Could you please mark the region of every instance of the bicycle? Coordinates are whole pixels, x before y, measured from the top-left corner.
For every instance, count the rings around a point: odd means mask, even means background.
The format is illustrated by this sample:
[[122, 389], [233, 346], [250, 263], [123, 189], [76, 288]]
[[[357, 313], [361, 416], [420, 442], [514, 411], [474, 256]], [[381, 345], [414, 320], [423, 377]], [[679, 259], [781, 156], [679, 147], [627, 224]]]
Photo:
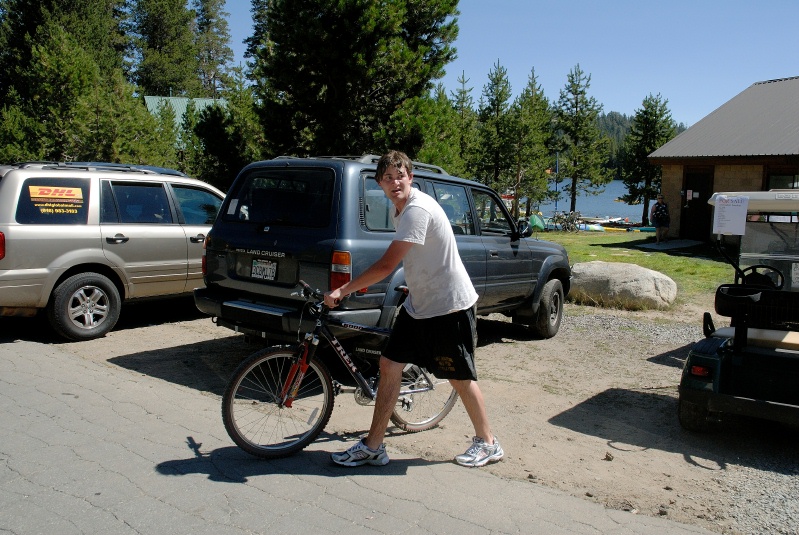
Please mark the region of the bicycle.
[[[327, 341], [357, 384], [354, 395], [357, 403], [367, 405], [375, 399], [379, 382], [379, 372], [375, 377], [365, 378], [350, 355], [330, 330], [331, 326], [387, 337], [391, 329], [340, 321], [330, 315], [330, 308], [324, 304], [324, 294], [300, 280], [302, 295], [311, 314], [316, 317], [316, 325], [297, 346], [274, 346], [257, 351], [245, 359], [233, 373], [222, 398], [222, 415], [226, 430], [233, 441], [244, 451], [261, 458], [281, 458], [301, 451], [316, 439], [328, 422], [332, 413], [335, 396], [341, 392], [343, 385], [333, 380], [326, 366], [316, 355], [320, 337]], [[390, 421], [406, 432], [424, 431], [436, 426], [450, 411], [456, 402], [458, 395], [447, 379], [439, 379], [423, 368], [408, 363], [403, 371], [400, 393]]]
[[565, 230], [564, 225], [566, 221], [566, 217], [565, 212], [553, 211], [553, 216], [549, 219], [552, 226], [552, 230]]
[[581, 215], [579, 211], [570, 211], [568, 215], [565, 216], [566, 218], [565, 230], [569, 232], [579, 232], [580, 228], [579, 226], [581, 223]]

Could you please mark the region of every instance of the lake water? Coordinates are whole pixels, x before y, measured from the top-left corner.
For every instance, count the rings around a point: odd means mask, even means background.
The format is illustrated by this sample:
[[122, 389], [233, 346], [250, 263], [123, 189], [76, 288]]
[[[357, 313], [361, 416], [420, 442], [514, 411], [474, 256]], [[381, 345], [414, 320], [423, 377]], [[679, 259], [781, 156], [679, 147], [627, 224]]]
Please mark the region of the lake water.
[[[614, 180], [606, 186], [604, 192], [596, 196], [585, 196], [578, 194], [576, 201], [576, 210], [580, 212], [582, 216], [604, 218], [608, 217], [613, 218], [619, 217], [624, 218], [629, 218], [629, 222], [641, 223], [642, 205], [630, 205], [615, 200], [628, 192], [622, 180]], [[546, 217], [551, 217], [554, 211], [570, 211], [570, 199], [567, 192], [561, 189], [569, 186], [568, 180], [560, 184], [562, 197], [558, 202], [541, 205], [538, 210]]]

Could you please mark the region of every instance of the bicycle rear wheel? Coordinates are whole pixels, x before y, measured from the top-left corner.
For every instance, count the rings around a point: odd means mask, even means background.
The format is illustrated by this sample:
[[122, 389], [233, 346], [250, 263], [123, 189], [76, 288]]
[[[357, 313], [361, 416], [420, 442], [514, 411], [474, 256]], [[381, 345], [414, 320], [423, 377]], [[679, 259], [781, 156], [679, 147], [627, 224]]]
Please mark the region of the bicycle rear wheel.
[[457, 401], [458, 395], [447, 379], [438, 378], [423, 368], [410, 364], [405, 367], [402, 376], [400, 393], [397, 404], [391, 416], [391, 421], [400, 429], [411, 432], [418, 432], [433, 428], [448, 414]]
[[229, 435], [238, 446], [250, 454], [263, 458], [276, 458], [288, 456], [301, 450], [314, 441], [324, 428], [330, 418], [334, 403], [334, 391], [331, 377], [325, 366], [315, 358], [311, 360], [296, 396], [291, 407], [279, 405], [280, 396], [289, 372], [296, 359], [296, 351], [282, 347], [271, 347], [256, 352], [241, 363], [235, 371], [222, 398], [222, 414], [225, 427]]

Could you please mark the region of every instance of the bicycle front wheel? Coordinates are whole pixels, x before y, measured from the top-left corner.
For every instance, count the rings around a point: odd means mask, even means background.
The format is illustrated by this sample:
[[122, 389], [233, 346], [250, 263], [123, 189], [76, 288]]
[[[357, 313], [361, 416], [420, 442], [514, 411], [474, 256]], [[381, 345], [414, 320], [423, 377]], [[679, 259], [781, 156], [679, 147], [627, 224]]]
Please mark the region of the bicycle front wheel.
[[315, 358], [311, 360], [296, 396], [290, 407], [280, 404], [280, 396], [292, 366], [297, 359], [296, 352], [284, 347], [271, 347], [256, 352], [239, 365], [228, 385], [222, 399], [222, 414], [225, 427], [232, 440], [247, 453], [263, 458], [276, 458], [288, 456], [301, 450], [314, 441], [324, 428], [330, 418], [334, 403], [334, 391], [331, 377], [325, 366]]
[[400, 393], [397, 404], [391, 416], [391, 421], [400, 429], [411, 432], [425, 431], [434, 427], [448, 414], [457, 401], [458, 395], [447, 379], [438, 378], [423, 368], [409, 364], [403, 370]]

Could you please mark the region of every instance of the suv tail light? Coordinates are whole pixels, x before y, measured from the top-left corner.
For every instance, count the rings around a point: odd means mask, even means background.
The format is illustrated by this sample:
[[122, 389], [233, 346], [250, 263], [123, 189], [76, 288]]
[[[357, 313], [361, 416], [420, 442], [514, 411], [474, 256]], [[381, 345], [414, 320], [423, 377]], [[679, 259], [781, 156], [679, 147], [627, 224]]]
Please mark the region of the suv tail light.
[[1, 231], [0, 234], [0, 260], [2, 260], [5, 256], [5, 239], [4, 235]]
[[329, 288], [331, 290], [338, 288], [351, 280], [352, 274], [352, 267], [351, 254], [346, 251], [334, 251], [332, 256], [330, 273]]

